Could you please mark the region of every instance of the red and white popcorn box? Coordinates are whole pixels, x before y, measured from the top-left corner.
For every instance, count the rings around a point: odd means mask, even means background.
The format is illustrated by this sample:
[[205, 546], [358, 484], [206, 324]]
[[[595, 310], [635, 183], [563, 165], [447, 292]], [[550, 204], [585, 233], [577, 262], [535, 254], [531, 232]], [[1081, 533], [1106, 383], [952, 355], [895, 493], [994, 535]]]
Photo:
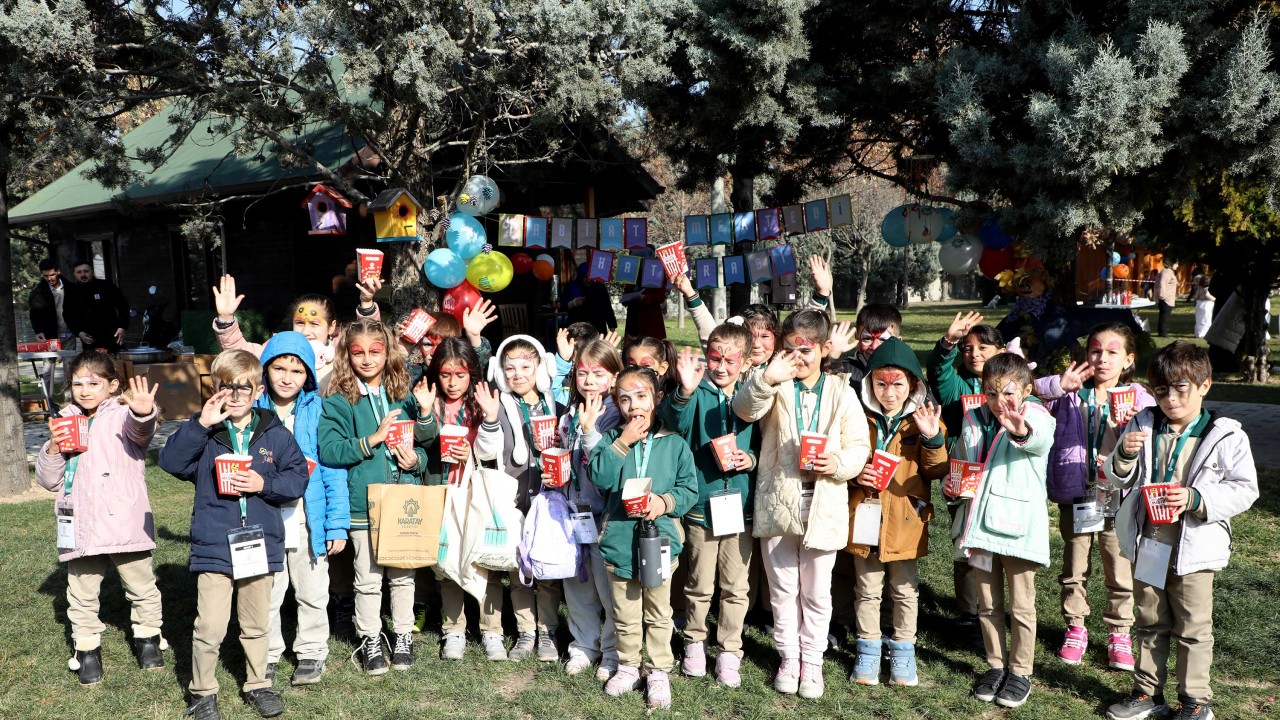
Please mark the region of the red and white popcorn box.
[[716, 438], [711, 441], [711, 445], [716, 457], [719, 466], [722, 471], [728, 471], [733, 467], [734, 457], [734, 453], [738, 448], [735, 434], [727, 434]]
[[1125, 425], [1135, 413], [1136, 397], [1137, 393], [1136, 388], [1131, 386], [1123, 389], [1112, 388], [1108, 390], [1108, 410], [1116, 425]]
[[544, 472], [552, 478], [551, 487], [562, 487], [568, 483], [571, 477], [571, 468], [572, 464], [571, 451], [567, 449], [551, 448], [541, 454]]
[[313, 474], [318, 465], [317, 461], [310, 458], [305, 458], [307, 465], [307, 473], [309, 478]]
[[874, 486], [877, 491], [884, 491], [888, 486], [902, 460], [899, 456], [878, 449], [873, 452], [870, 460], [870, 464], [875, 475]]
[[819, 433], [805, 431], [800, 434], [799, 469], [803, 471], [813, 471], [815, 462], [818, 456], [825, 452], [828, 442], [828, 437]]
[[440, 431], [439, 446], [442, 463], [453, 463], [452, 454], [455, 448], [465, 443], [468, 435], [468, 429], [464, 426], [453, 424], [445, 424]]
[[233, 496], [241, 495], [232, 485], [232, 474], [250, 469], [252, 461], [252, 456], [230, 453], [220, 454], [215, 459], [215, 464], [219, 494]]
[[59, 451], [65, 453], [82, 453], [87, 451], [88, 429], [88, 419], [83, 415], [73, 415], [69, 416], [53, 418], [51, 431], [66, 428], [69, 432], [66, 440], [58, 444]]
[[984, 466], [980, 463], [975, 463], [953, 458], [950, 462], [950, 472], [947, 480], [946, 493], [952, 497], [971, 498], [976, 497]]
[[963, 412], [966, 414], [972, 410], [981, 407], [986, 401], [984, 394], [963, 394], [961, 397]]
[[394, 448], [398, 446], [405, 446], [412, 448], [414, 440], [414, 421], [410, 420], [403, 420], [401, 421], [393, 421], [390, 426], [385, 441], [386, 445], [390, 448]]
[[551, 415], [530, 417], [530, 423], [534, 441], [539, 452], [544, 452], [556, 446], [555, 434], [557, 418]]
[[434, 316], [419, 308], [414, 308], [406, 322], [402, 335], [404, 339], [413, 344], [419, 343], [425, 337], [436, 322]]
[[357, 249], [358, 267], [358, 277], [360, 282], [365, 282], [372, 278], [380, 278], [385, 255], [383, 251], [372, 249]]
[[655, 252], [657, 256], [661, 261], [668, 279], [673, 279], [678, 275], [688, 275], [689, 267], [682, 241], [677, 241], [657, 248]]
[[639, 516], [647, 512], [648, 506], [648, 497], [652, 488], [652, 478], [643, 478], [629, 478], [624, 482], [622, 499], [624, 508], [628, 515]]
[[1175, 519], [1174, 511], [1167, 501], [1168, 491], [1181, 486], [1176, 483], [1159, 483], [1144, 486], [1142, 487], [1148, 519], [1153, 524], [1163, 525], [1173, 523]]

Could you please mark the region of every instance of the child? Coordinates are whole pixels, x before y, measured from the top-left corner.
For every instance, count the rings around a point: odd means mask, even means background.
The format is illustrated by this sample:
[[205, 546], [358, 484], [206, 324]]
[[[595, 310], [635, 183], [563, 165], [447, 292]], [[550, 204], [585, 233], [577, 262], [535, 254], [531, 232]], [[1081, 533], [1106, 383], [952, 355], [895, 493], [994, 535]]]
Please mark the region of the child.
[[661, 380], [664, 395], [673, 392], [680, 382], [675, 373], [676, 350], [673, 344], [668, 340], [642, 336], [628, 338], [622, 349], [622, 359], [627, 367], [647, 367], [656, 371]]
[[555, 357], [555, 371], [552, 383], [556, 403], [568, 403], [572, 394], [574, 385], [569, 376], [573, 371], [573, 360], [577, 348], [601, 337], [615, 349], [620, 341], [616, 333], [611, 331], [602, 336], [590, 323], [577, 322], [559, 330], [556, 335], [557, 353]]
[[[416, 345], [411, 345], [403, 338], [403, 331], [408, 322], [407, 318], [397, 325], [396, 334], [407, 347], [410, 357], [408, 365], [411, 386], [416, 385], [426, 371], [435, 349], [444, 339], [464, 336], [479, 358], [482, 367], [487, 363], [491, 353], [490, 341], [481, 334], [486, 326], [497, 319], [496, 310], [490, 301], [482, 299], [473, 307], [464, 309], [462, 322], [452, 315], [444, 312], [427, 312], [434, 320], [432, 327]], [[416, 355], [411, 351], [416, 348]]]
[[[1117, 720], [1130, 720], [1168, 712], [1163, 696], [1171, 638], [1178, 642], [1177, 672], [1180, 720], [1211, 720], [1214, 716], [1211, 706], [1210, 670], [1213, 645], [1213, 581], [1216, 572], [1228, 564], [1232, 543], [1231, 518], [1247, 510], [1259, 497], [1259, 487], [1249, 439], [1238, 422], [1203, 409], [1203, 401], [1212, 384], [1212, 367], [1205, 351], [1185, 341], [1177, 341], [1157, 351], [1148, 368], [1148, 379], [1158, 405], [1139, 412], [1127, 425], [1116, 450], [1109, 457], [1103, 469], [1116, 487], [1140, 489], [1127, 495], [1115, 519], [1121, 553], [1135, 564], [1135, 634], [1139, 646], [1132, 694], [1109, 708], [1107, 717]], [[1175, 518], [1169, 525], [1148, 522], [1143, 487], [1157, 483], [1175, 483], [1164, 497]]]
[[[327, 609], [329, 594], [328, 554], [342, 552], [346, 545], [350, 519], [347, 472], [317, 463], [301, 500], [281, 506], [286, 533], [284, 570], [273, 577], [267, 676], [273, 683], [277, 665], [286, 648], [279, 615], [288, 589], [292, 586], [297, 604], [297, 626], [293, 649], [298, 662], [290, 682], [297, 686], [317, 683], [323, 674], [328, 654], [329, 624]], [[267, 388], [254, 405], [273, 413], [292, 432], [305, 457], [318, 462], [317, 434], [322, 404], [317, 388], [312, 347], [301, 333], [290, 331], [275, 334], [263, 348], [261, 360], [265, 368], [263, 380]]]
[[[197, 614], [193, 631], [192, 671], [187, 712], [198, 720], [216, 720], [218, 684], [215, 673], [230, 617], [234, 593], [247, 672], [242, 693], [262, 717], [276, 717], [285, 711], [281, 693], [272, 690], [267, 674], [272, 574], [284, 571], [284, 527], [279, 506], [302, 497], [308, 485], [306, 460], [293, 436], [272, 412], [253, 406], [263, 391], [261, 362], [246, 350], [229, 350], [219, 354], [212, 366], [214, 393], [201, 412], [180, 426], [159, 454], [159, 466], [179, 479], [195, 483], [195, 497], [191, 523], [191, 571], [197, 574]], [[252, 456], [251, 468], [232, 473], [230, 484], [236, 495], [220, 493], [220, 481], [215, 459], [226, 452]]]
[[652, 368], [630, 367], [618, 376], [615, 398], [624, 424], [606, 433], [591, 455], [590, 481], [605, 494], [606, 517], [600, 540], [600, 553], [607, 571], [616, 625], [619, 667], [603, 688], [609, 696], [620, 696], [635, 689], [640, 680], [642, 639], [646, 638], [651, 665], [646, 678], [646, 702], [650, 709], [671, 707], [671, 689], [668, 675], [674, 664], [671, 642], [673, 627], [670, 603], [671, 574], [665, 572], [661, 586], [642, 587], [638, 558], [639, 517], [629, 515], [621, 502], [624, 485], [629, 478], [650, 478], [653, 484], [646, 501], [645, 521], [656, 523], [659, 533], [669, 541], [672, 570], [677, 563], [681, 548], [681, 535], [675, 521], [692, 506], [698, 493], [692, 454], [686, 442], [678, 435], [662, 427], [654, 415], [661, 397], [659, 376]]
[[[715, 671], [718, 683], [735, 688], [741, 684], [742, 630], [748, 608], [748, 572], [755, 542], [751, 534], [755, 483], [753, 476], [760, 444], [754, 424], [741, 422], [732, 411], [731, 402], [751, 344], [750, 330], [727, 322], [709, 333], [705, 369], [687, 348], [683, 350], [676, 366], [682, 383], [678, 392], [665, 398], [658, 412], [664, 426], [678, 432], [693, 449], [698, 482], [698, 500], [685, 516], [689, 567], [683, 590], [687, 598], [686, 644], [681, 672], [694, 678], [706, 675], [706, 639], [708, 635], [708, 615], [718, 576], [722, 599], [717, 617], [717, 642], [720, 648]], [[709, 506], [712, 496], [732, 495], [727, 515], [720, 515], [722, 527], [715, 528]], [[727, 435], [734, 437], [728, 468], [723, 470], [712, 441]]]
[[902, 318], [898, 309], [890, 305], [873, 303], [864, 306], [858, 312], [855, 321], [856, 349], [840, 358], [854, 388], [859, 394], [863, 388], [863, 379], [867, 374], [871, 355], [889, 338], [900, 338]]
[[[961, 499], [952, 530], [958, 559], [969, 559], [979, 595], [979, 617], [987, 661], [992, 668], [982, 675], [974, 690], [974, 698], [1011, 708], [1024, 704], [1029, 696], [1036, 633], [1035, 574], [1038, 566], [1047, 566], [1050, 561], [1045, 481], [1047, 457], [1053, 441], [1056, 422], [1043, 406], [1028, 399], [1032, 392], [1033, 377], [1025, 359], [1011, 353], [999, 353], [985, 362], [982, 379], [986, 403], [966, 414], [961, 436], [952, 456], [970, 462], [985, 464], [976, 499]], [[1005, 581], [1012, 627], [1009, 648], [1005, 649]]]
[[[778, 328], [777, 317], [767, 305], [759, 304], [751, 304], [744, 308], [738, 317], [751, 333], [753, 339], [746, 372], [749, 374], [761, 371], [774, 355], [778, 336]], [[745, 375], [742, 380], [748, 379]]]
[[[782, 328], [784, 352], [775, 356], [763, 370], [748, 377], [735, 395], [733, 409], [744, 422], [763, 421], [755, 501], [753, 535], [762, 539], [763, 564], [768, 577], [774, 618], [774, 638], [782, 660], [773, 686], [779, 692], [814, 699], [823, 695], [822, 664], [831, 614], [831, 577], [837, 551], [845, 547], [849, 536], [848, 482], [862, 471], [870, 451], [866, 416], [844, 376], [824, 374], [822, 364], [830, 343], [831, 320], [818, 310], [806, 309], [790, 314]], [[800, 470], [800, 436], [805, 431], [826, 436], [826, 450], [817, 456], [812, 470]]]
[[[618, 668], [617, 635], [608, 576], [600, 549], [598, 533], [605, 508], [605, 497], [590, 479], [589, 459], [603, 434], [619, 426], [620, 416], [611, 394], [616, 377], [623, 370], [621, 358], [615, 346], [608, 340], [598, 338], [577, 344], [574, 354], [574, 386], [568, 409], [558, 422], [559, 447], [571, 450], [572, 474], [570, 482], [564, 488], [571, 506], [579, 513], [591, 513], [591, 524], [577, 539], [589, 558], [585, 583], [573, 578], [564, 582], [563, 589], [572, 639], [565, 671], [571, 675], [581, 673], [598, 661], [597, 679], [608, 680]], [[544, 474], [544, 483], [550, 478]]]
[[[1132, 565], [1121, 556], [1113, 520], [1121, 498], [1101, 476], [1102, 464], [1116, 446], [1118, 434], [1129, 418], [1115, 418], [1109, 411], [1108, 390], [1132, 389], [1135, 394], [1133, 413], [1155, 404], [1143, 385], [1131, 384], [1136, 348], [1134, 334], [1127, 324], [1116, 322], [1095, 326], [1087, 337], [1087, 362], [1071, 366], [1061, 375], [1036, 380], [1037, 395], [1045, 400], [1056, 421], [1055, 441], [1048, 460], [1047, 492], [1050, 500], [1059, 504], [1059, 527], [1064, 543], [1062, 572], [1060, 578], [1063, 615], [1068, 628], [1058, 657], [1068, 664], [1079, 664], [1089, 642], [1084, 622], [1089, 613], [1087, 586], [1091, 569], [1091, 548], [1097, 536], [1107, 591], [1107, 609], [1103, 618], [1110, 631], [1107, 645], [1109, 666], [1113, 669], [1133, 671], [1134, 659], [1129, 631], [1133, 622]], [[1076, 514], [1092, 526], [1094, 517], [1105, 517], [1098, 530], [1076, 532]]]
[[[535, 339], [526, 335], [515, 335], [504, 339], [490, 363], [489, 377], [500, 389], [501, 412], [497, 415], [502, 437], [501, 451], [493, 458], [480, 455], [481, 460], [496, 460], [498, 469], [518, 480], [516, 504], [521, 514], [527, 514], [533, 497], [542, 487], [541, 452], [533, 440], [530, 419], [537, 416], [558, 416], [561, 410], [550, 395], [554, 360]], [[535, 580], [535, 587], [527, 587], [521, 582], [518, 569], [509, 572], [511, 601], [519, 635], [509, 654], [511, 660], [520, 661], [536, 653], [540, 662], [556, 662], [560, 657], [555, 641], [561, 592], [560, 581]]]
[[917, 686], [915, 647], [918, 605], [918, 560], [929, 552], [927, 522], [933, 518], [930, 482], [947, 476], [950, 467], [944, 444], [946, 433], [940, 422], [941, 408], [929, 402], [923, 372], [913, 351], [897, 337], [890, 337], [873, 352], [866, 366], [861, 395], [867, 412], [870, 432], [876, 448], [902, 459], [884, 491], [876, 491], [874, 466], [869, 463], [850, 492], [849, 507], [854, 537], [873, 516], [880, 527], [871, 527], [876, 543], [856, 544], [852, 540], [846, 550], [854, 557], [857, 599], [857, 662], [851, 680], [863, 685], [878, 685], [881, 665], [881, 605], [886, 582], [891, 593], [893, 637], [889, 640], [890, 682], [895, 685]]
[[59, 493], [54, 507], [57, 523], [59, 560], [67, 564], [67, 613], [75, 652], [74, 663], [81, 686], [95, 685], [104, 679], [100, 645], [105, 626], [99, 618], [100, 590], [109, 565], [115, 566], [132, 607], [132, 647], [140, 667], [145, 670], [164, 669], [160, 632], [162, 623], [161, 597], [153, 569], [154, 530], [145, 477], [146, 450], [157, 426], [154, 397], [160, 385], [150, 387], [145, 376], [130, 378], [130, 391], [122, 396], [118, 364], [110, 354], [88, 352], [77, 355], [67, 368], [71, 403], [59, 413], [60, 417], [88, 416], [89, 436], [81, 439], [88, 449], [81, 453], [61, 453], [58, 444], [66, 441], [71, 430], [62, 426], [53, 431], [36, 458], [36, 479], [45, 488]]
[[[354, 549], [356, 606], [355, 614], [362, 668], [368, 675], [385, 675], [389, 667], [381, 645], [382, 589], [384, 574], [390, 583], [393, 642], [391, 667], [404, 670], [412, 666], [414, 569], [385, 568], [375, 562], [368, 531], [368, 486], [380, 483], [420, 484], [427, 458], [421, 446], [437, 438], [440, 429], [431, 413], [418, 410], [434, 406], [434, 392], [420, 381], [410, 394], [403, 348], [384, 323], [360, 318], [349, 325], [336, 345], [333, 375], [324, 402], [319, 429], [320, 462], [347, 470], [351, 519], [350, 542]], [[384, 444], [392, 422], [401, 419], [414, 420], [413, 450], [401, 444], [391, 448]]]

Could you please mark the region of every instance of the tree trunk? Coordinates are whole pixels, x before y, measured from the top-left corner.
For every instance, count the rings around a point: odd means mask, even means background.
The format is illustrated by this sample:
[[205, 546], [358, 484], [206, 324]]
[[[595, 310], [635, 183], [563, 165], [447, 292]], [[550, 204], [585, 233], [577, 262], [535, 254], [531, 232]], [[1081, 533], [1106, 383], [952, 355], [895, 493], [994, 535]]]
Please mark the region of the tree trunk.
[[[722, 322], [729, 317], [726, 304], [726, 289], [718, 284], [711, 292], [711, 311], [714, 319], [718, 322]], [[725, 183], [723, 177], [718, 177], [713, 184], [711, 192], [711, 213], [723, 213], [728, 211], [724, 187]], [[711, 247], [712, 256], [719, 259], [725, 257], [725, 246], [717, 244]], [[722, 265], [723, 261], [718, 259], [717, 265]]]
[[16, 319], [17, 305], [13, 286], [12, 243], [8, 222], [7, 173], [0, 172], [0, 299], [0, 346], [0, 466], [7, 468], [0, 480], [0, 497], [22, 494], [30, 488], [30, 477], [26, 457], [20, 401], [19, 367], [16, 350], [17, 346]]
[[[732, 174], [733, 187], [730, 202], [734, 213], [752, 211], [754, 206], [754, 176]], [[736, 315], [745, 307], [752, 303], [752, 292], [753, 284], [749, 283], [734, 284], [728, 289], [729, 299], [729, 315]], [[754, 243], [746, 242], [735, 245], [735, 252], [743, 256], [754, 250]]]
[[[1245, 295], [1243, 299], [1245, 303], [1245, 333], [1241, 343], [1242, 362], [1241, 367], [1246, 382], [1265, 383], [1269, 380], [1269, 350], [1266, 338], [1268, 328], [1266, 320], [1266, 305], [1270, 288], [1269, 283], [1259, 285], [1256, 280], [1244, 286]], [[1271, 277], [1260, 273], [1257, 277]]]

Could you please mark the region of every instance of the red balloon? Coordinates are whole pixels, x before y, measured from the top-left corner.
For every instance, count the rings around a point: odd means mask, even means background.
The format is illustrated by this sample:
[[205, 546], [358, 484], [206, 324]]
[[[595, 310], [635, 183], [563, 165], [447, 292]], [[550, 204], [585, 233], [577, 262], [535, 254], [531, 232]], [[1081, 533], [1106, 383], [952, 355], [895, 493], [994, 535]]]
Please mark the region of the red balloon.
[[534, 267], [534, 261], [529, 255], [522, 253], [515, 253], [510, 257], [514, 273], [518, 275], [522, 275], [527, 273]]
[[984, 276], [993, 280], [999, 273], [1014, 267], [1015, 258], [1011, 247], [1007, 246], [999, 249], [985, 248], [979, 263], [979, 269]]
[[461, 323], [463, 319], [464, 311], [472, 307], [482, 299], [481, 294], [469, 281], [465, 281], [446, 291], [442, 303], [443, 311], [452, 315]]
[[554, 274], [554, 265], [544, 260], [534, 261], [532, 268], [533, 275], [540, 281], [545, 282], [551, 280]]

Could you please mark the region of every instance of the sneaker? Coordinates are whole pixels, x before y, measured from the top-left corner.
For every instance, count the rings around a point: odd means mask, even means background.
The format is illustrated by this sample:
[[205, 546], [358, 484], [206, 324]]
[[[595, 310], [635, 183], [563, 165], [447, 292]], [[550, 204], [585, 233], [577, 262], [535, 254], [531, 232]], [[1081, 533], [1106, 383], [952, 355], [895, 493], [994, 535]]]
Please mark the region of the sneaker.
[[1057, 656], [1065, 663], [1073, 665], [1080, 663], [1087, 648], [1088, 638], [1088, 632], [1084, 627], [1076, 625], [1069, 625], [1065, 637], [1064, 642]]
[[536, 641], [535, 633], [530, 632], [521, 632], [511, 649], [508, 655], [510, 661], [517, 662], [525, 659], [529, 657], [534, 653]]
[[331, 596], [330, 604], [333, 610], [332, 634], [343, 639], [356, 639], [356, 630], [354, 624], [354, 596]]
[[799, 659], [791, 658], [782, 658], [774, 682], [774, 689], [781, 694], [796, 694], [798, 690], [801, 670], [801, 664]]
[[291, 684], [295, 686], [313, 685], [319, 682], [325, 670], [325, 663], [323, 660], [311, 659], [300, 660], [291, 678]]
[[822, 697], [825, 689], [822, 663], [802, 663], [798, 691], [799, 697], [807, 699], [817, 699]]
[[538, 661], [543, 662], [558, 662], [559, 658], [559, 652], [554, 637], [554, 631], [541, 631], [537, 633], [536, 644], [536, 656]]
[[260, 688], [243, 693], [245, 702], [253, 706], [260, 716], [264, 718], [276, 717], [284, 713], [285, 708], [281, 692], [270, 688]]
[[1006, 674], [1004, 668], [992, 668], [984, 673], [980, 678], [973, 691], [973, 697], [977, 700], [984, 702], [993, 702], [1004, 680]]
[[268, 662], [265, 674], [266, 680], [274, 685], [276, 677], [278, 663], [274, 662]]
[[134, 653], [141, 670], [164, 670], [165, 664], [160, 645], [160, 634], [146, 638], [134, 638], [132, 642]]
[[395, 634], [395, 642], [392, 650], [391, 667], [398, 670], [408, 670], [413, 664], [413, 632]]
[[913, 687], [918, 685], [916, 656], [914, 643], [908, 642], [899, 642], [890, 640], [887, 644], [890, 652], [890, 683], [897, 686]]
[[565, 666], [565, 672], [569, 675], [577, 675], [587, 670], [592, 666], [592, 662], [586, 655], [579, 653], [571, 652], [568, 660]]
[[427, 623], [427, 607], [425, 603], [415, 603], [413, 607], [413, 613], [415, 617], [413, 628], [413, 633], [422, 633], [426, 627]]
[[196, 720], [222, 720], [217, 705], [217, 694], [212, 695], [200, 696], [192, 696], [189, 701], [186, 709], [184, 715], [192, 717]]
[[608, 681], [617, 672], [619, 665], [617, 659], [605, 657], [601, 659], [600, 663], [596, 671], [596, 679], [602, 681]]
[[465, 655], [465, 648], [466, 642], [464, 633], [449, 633], [444, 636], [441, 653], [441, 658], [447, 660], [462, 660]]
[[640, 681], [639, 669], [633, 666], [619, 665], [616, 671], [605, 685], [604, 690], [606, 694], [612, 697], [620, 696], [635, 690]]
[[717, 657], [715, 672], [716, 681], [721, 685], [730, 688], [738, 688], [741, 684], [740, 666], [742, 660], [736, 655], [722, 650]]
[[356, 652], [360, 654], [362, 670], [368, 675], [377, 676], [385, 674], [389, 670], [388, 662], [382, 647], [382, 640], [380, 636], [367, 636], [362, 639]]
[[658, 670], [651, 670], [648, 675], [646, 681], [646, 705], [649, 710], [670, 708], [672, 701], [672, 695], [670, 681], [666, 672]]
[[704, 642], [692, 642], [685, 645], [683, 658], [681, 664], [681, 672], [685, 675], [691, 677], [704, 677], [706, 673], [706, 655]]
[[1135, 663], [1131, 636], [1127, 633], [1110, 633], [1108, 641], [1108, 651], [1109, 667], [1116, 670], [1133, 671]]
[[1124, 699], [1110, 706], [1107, 711], [1106, 716], [1109, 720], [1140, 720], [1150, 717], [1163, 717], [1168, 714], [1169, 708], [1162, 695], [1149, 695], [1135, 689]]
[[881, 654], [882, 640], [874, 640], [858, 639], [856, 643], [855, 667], [849, 681], [862, 685], [878, 685], [881, 667]]
[[1186, 698], [1180, 698], [1181, 705], [1177, 714], [1174, 720], [1212, 720], [1214, 716], [1209, 702], [1201, 702]]
[[1021, 676], [1010, 672], [1006, 674], [1005, 679], [995, 699], [997, 705], [1008, 708], [1017, 708], [1024, 704], [1029, 697], [1031, 690], [1031, 682], [1029, 677]]
[[508, 656], [501, 633], [486, 632], [482, 634], [482, 647], [488, 660], [493, 661], [504, 661], [508, 660]]
[[75, 651], [74, 657], [69, 661], [68, 666], [77, 673], [80, 686], [91, 686], [102, 682], [104, 674], [101, 658], [101, 647], [86, 651]]

